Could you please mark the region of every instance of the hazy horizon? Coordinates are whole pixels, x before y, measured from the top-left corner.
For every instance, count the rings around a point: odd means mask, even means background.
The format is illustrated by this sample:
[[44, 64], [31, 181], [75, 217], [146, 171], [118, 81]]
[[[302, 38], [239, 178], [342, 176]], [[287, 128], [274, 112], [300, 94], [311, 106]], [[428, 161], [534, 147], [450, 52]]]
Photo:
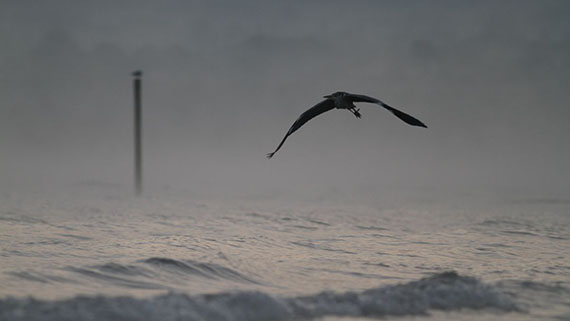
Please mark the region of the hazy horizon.
[[[92, 181], [127, 185], [132, 181], [132, 88], [130, 71], [143, 69], [144, 151], [145, 187], [150, 191], [169, 186], [194, 191], [261, 194], [269, 190], [305, 192], [366, 188], [466, 188], [505, 187], [566, 194], [570, 185], [569, 110], [570, 56], [570, 4], [565, 1], [487, 1], [469, 2], [433, 1], [280, 2], [170, 1], [155, 3], [101, 1], [81, 4], [63, 1], [36, 3], [7, 1], [0, 13], [0, 147], [0, 190], [47, 188]], [[274, 149], [298, 115], [321, 100], [322, 96], [340, 90], [373, 96], [423, 120], [429, 129], [411, 128], [378, 106], [361, 104], [361, 121], [346, 111], [332, 111], [312, 120], [292, 136], [271, 161], [263, 156]]]

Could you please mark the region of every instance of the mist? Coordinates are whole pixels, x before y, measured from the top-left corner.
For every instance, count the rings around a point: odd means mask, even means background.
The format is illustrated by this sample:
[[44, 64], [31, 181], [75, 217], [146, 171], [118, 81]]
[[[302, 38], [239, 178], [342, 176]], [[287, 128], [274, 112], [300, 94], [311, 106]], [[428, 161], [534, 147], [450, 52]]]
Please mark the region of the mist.
[[[570, 125], [570, 90], [570, 4], [565, 1], [403, 1], [298, 1], [276, 2], [254, 1], [201, 1], [125, 2], [101, 1], [81, 4], [68, 1], [40, 2], [4, 1], [0, 13], [0, 191], [65, 188], [88, 182], [132, 186], [132, 70], [143, 69], [143, 123], [145, 190], [147, 194], [170, 188], [186, 190], [197, 195], [330, 195], [400, 189], [442, 190], [504, 188], [563, 194], [570, 188]], [[345, 111], [335, 110], [315, 118], [290, 137], [271, 161], [263, 156], [274, 149], [296, 117], [335, 90], [371, 95], [424, 121], [429, 129], [409, 127], [378, 106], [361, 104], [362, 120]]]

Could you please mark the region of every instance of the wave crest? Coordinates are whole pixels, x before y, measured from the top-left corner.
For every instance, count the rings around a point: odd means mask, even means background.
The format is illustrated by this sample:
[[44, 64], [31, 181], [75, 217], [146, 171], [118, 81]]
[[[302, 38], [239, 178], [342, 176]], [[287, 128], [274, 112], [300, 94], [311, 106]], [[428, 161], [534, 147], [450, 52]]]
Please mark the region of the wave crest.
[[258, 282], [247, 277], [233, 270], [214, 263], [207, 263], [188, 260], [176, 260], [168, 258], [152, 257], [154, 258], [145, 259], [143, 262], [159, 269], [169, 271], [167, 272], [183, 275], [194, 275], [210, 279], [218, 280], [221, 279], [235, 281], [245, 283], [251, 283], [258, 284]]

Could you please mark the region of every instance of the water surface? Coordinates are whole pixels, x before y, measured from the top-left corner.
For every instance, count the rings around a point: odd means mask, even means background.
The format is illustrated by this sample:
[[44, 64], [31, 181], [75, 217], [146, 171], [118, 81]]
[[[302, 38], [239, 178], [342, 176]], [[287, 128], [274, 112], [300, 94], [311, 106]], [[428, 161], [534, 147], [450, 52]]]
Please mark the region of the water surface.
[[272, 199], [197, 200], [185, 195], [166, 195], [136, 199], [107, 192], [101, 193], [70, 193], [4, 194], [0, 207], [0, 320], [84, 320], [99, 319], [150, 320], [263, 320], [391, 318], [406, 319], [524, 320], [547, 319], [557, 320], [570, 318], [570, 203], [567, 199], [522, 197], [470, 198], [458, 201], [417, 199], [407, 202], [349, 202], [335, 200], [287, 201]]

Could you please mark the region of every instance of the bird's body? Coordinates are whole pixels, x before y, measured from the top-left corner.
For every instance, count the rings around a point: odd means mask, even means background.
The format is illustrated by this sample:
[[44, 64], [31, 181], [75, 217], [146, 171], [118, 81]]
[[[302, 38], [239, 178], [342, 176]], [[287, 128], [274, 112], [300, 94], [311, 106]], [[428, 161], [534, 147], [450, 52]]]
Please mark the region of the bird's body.
[[311, 119], [323, 113], [333, 109], [346, 109], [352, 112], [357, 118], [361, 118], [361, 114], [354, 104], [356, 102], [364, 102], [377, 104], [387, 109], [394, 114], [394, 115], [410, 125], [427, 128], [427, 126], [419, 120], [414, 117], [392, 107], [375, 98], [363, 95], [353, 94], [345, 92], [336, 92], [330, 95], [324, 96], [325, 99], [300, 115], [290, 128], [287, 133], [274, 152], [267, 154], [267, 158], [271, 158], [281, 147], [289, 136]]
[[333, 97], [327, 98], [332, 100], [336, 109], [350, 109], [355, 108], [355, 106], [353, 102], [345, 95], [339, 95]]

